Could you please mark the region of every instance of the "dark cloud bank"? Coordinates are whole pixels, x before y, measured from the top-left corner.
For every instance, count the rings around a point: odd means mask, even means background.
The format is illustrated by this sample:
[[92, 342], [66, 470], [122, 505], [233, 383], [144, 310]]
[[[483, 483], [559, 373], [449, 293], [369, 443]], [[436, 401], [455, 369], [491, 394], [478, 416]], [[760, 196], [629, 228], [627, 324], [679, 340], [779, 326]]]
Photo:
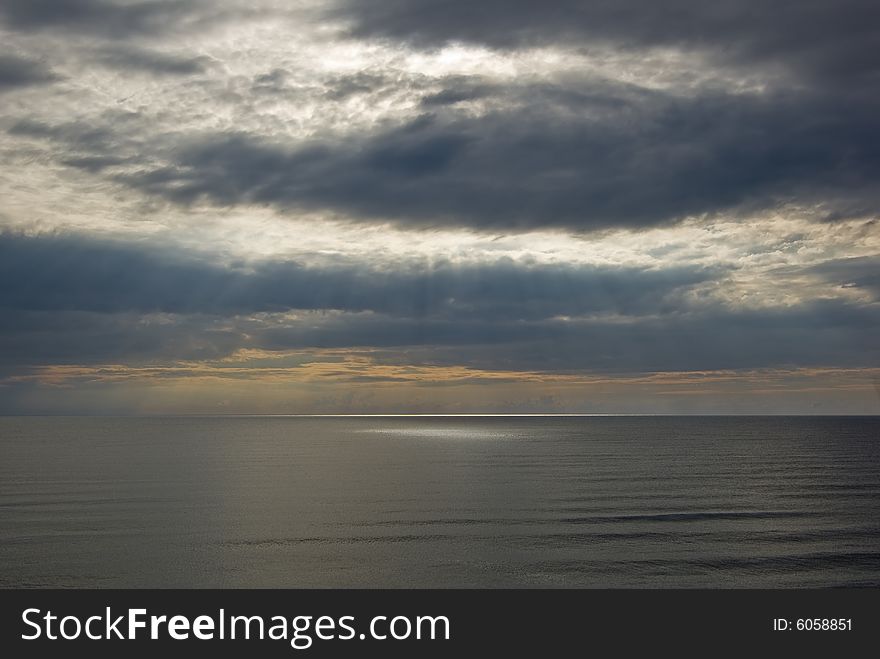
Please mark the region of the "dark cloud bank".
[[[790, 202], [821, 203], [842, 214], [877, 210], [876, 180], [880, 172], [880, 124], [871, 108], [803, 95], [736, 96], [721, 94], [684, 99], [646, 93], [635, 99], [610, 95], [581, 97], [571, 94], [562, 105], [510, 110], [479, 117], [427, 115], [391, 130], [336, 142], [320, 142], [295, 150], [246, 134], [210, 135], [175, 149], [173, 165], [120, 176], [125, 183], [183, 204], [205, 199], [220, 205], [264, 203], [287, 207], [331, 208], [361, 219], [390, 218], [411, 226], [462, 224], [481, 229], [562, 227], [578, 230], [612, 227], [647, 227], [689, 216], [741, 210], [763, 210]], [[610, 113], [603, 104], [617, 107]]]
[[173, 252], [152, 251], [119, 244], [60, 237], [28, 238], [9, 234], [0, 237], [0, 307], [9, 310], [230, 314], [308, 310], [367, 311], [410, 318], [477, 318], [487, 321], [517, 321], [600, 313], [634, 315], [668, 312], [681, 307], [681, 293], [717, 277], [721, 270], [687, 266], [661, 269], [564, 265], [524, 265], [508, 259], [477, 265], [436, 264], [387, 266], [343, 263], [308, 267], [295, 262], [271, 261], [224, 267]]
[[529, 0], [378, 0], [371, 2], [342, 0], [331, 11], [331, 15], [349, 20], [353, 34], [362, 37], [383, 37], [405, 41], [418, 47], [435, 48], [451, 42], [466, 42], [507, 49], [534, 46], [560, 45], [587, 47], [606, 45], [623, 50], [635, 50], [661, 46], [689, 49], [709, 55], [716, 65], [762, 66], [781, 65], [809, 79], [822, 79], [825, 84], [839, 85], [841, 78], [876, 82], [880, 64], [880, 54], [876, 48], [880, 35], [880, 6], [872, 0], [776, 0], [770, 3], [763, 0], [663, 0], [548, 0], [540, 3]]
[[[515, 81], [503, 84], [474, 77], [451, 76], [414, 92], [421, 95], [422, 116], [347, 135], [317, 135], [308, 142], [291, 143], [281, 134], [255, 134], [240, 130], [208, 134], [163, 134], [140, 113], [117, 113], [69, 124], [42, 125], [27, 118], [8, 122], [10, 134], [51, 140], [57, 160], [182, 205], [205, 201], [218, 205], [269, 204], [284, 210], [314, 209], [340, 212], [354, 221], [390, 220], [414, 228], [454, 225], [489, 230], [643, 228], [694, 217], [759, 212], [787, 205], [820, 206], [828, 219], [874, 215], [880, 207], [876, 182], [880, 173], [879, 11], [875, 2], [810, 0], [796, 2], [720, 1], [535, 2], [428, 0], [337, 3], [329, 13], [347, 21], [357, 36], [391, 38], [429, 49], [457, 39], [511, 50], [529, 45], [606, 46], [624, 52], [665, 45], [704, 55], [718, 67], [735, 66], [768, 76], [764, 90], [740, 91], [715, 84], [654, 90], [588, 76], [538, 82]], [[120, 4], [100, 0], [13, 2], [0, 3], [0, 14], [14, 30], [107, 30], [119, 35], [181, 29], [209, 11], [203, 3], [146, 1]], [[97, 60], [121, 70], [198, 78], [210, 63], [206, 59], [119, 44], [98, 47]], [[329, 81], [325, 97], [341, 99], [395, 83], [376, 72]], [[39, 79], [46, 71], [0, 60], [0, 85]], [[253, 79], [261, 94], [286, 93], [283, 69]], [[473, 100], [487, 103], [477, 114], [466, 107]]]
[[[391, 219], [410, 227], [461, 225], [488, 230], [558, 227], [580, 230], [614, 227], [642, 228], [707, 214], [761, 211], [789, 203], [822, 204], [828, 217], [851, 217], [876, 212], [879, 202], [876, 181], [880, 173], [880, 122], [876, 121], [877, 106], [799, 93], [754, 95], [717, 93], [682, 99], [659, 92], [637, 92], [605, 85], [588, 94], [552, 89], [547, 106], [522, 106], [477, 117], [451, 112], [425, 115], [395, 128], [341, 139], [319, 139], [293, 148], [265, 136], [236, 133], [166, 136], [150, 143], [136, 115], [105, 124], [47, 126], [24, 119], [11, 127], [12, 134], [53, 140], [62, 160], [182, 205], [206, 200], [217, 205], [270, 204], [285, 209], [309, 208], [341, 211], [354, 220]], [[109, 169], [122, 161], [134, 166], [122, 171]], [[157, 159], [171, 164], [156, 166]]]
[[[40, 363], [163, 363], [176, 360], [219, 358], [244, 347], [277, 350], [360, 346], [388, 351], [381, 358], [431, 364], [465, 364], [483, 368], [575, 372], [583, 370], [611, 372], [824, 365], [860, 367], [880, 364], [880, 351], [872, 333], [880, 318], [877, 306], [855, 306], [839, 300], [815, 301], [784, 309], [734, 309], [710, 302], [687, 303], [686, 294], [725, 272], [684, 266], [658, 270], [564, 266], [532, 266], [505, 261], [475, 266], [412, 266], [386, 270], [364, 265], [305, 266], [278, 260], [226, 268], [171, 252], [63, 237], [28, 238], [6, 234], [0, 241], [0, 338], [0, 362], [7, 373]], [[875, 261], [829, 263], [824, 267], [830, 282], [870, 287]], [[280, 313], [291, 310], [301, 312], [295, 319]]]

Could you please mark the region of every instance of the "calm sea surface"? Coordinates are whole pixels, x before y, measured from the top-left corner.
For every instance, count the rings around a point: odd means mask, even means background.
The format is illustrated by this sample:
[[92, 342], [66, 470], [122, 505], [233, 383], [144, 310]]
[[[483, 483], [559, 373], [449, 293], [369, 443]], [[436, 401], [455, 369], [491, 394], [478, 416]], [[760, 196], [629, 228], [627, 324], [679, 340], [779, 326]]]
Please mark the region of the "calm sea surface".
[[334, 418], [0, 418], [0, 587], [783, 587], [880, 585], [880, 417]]

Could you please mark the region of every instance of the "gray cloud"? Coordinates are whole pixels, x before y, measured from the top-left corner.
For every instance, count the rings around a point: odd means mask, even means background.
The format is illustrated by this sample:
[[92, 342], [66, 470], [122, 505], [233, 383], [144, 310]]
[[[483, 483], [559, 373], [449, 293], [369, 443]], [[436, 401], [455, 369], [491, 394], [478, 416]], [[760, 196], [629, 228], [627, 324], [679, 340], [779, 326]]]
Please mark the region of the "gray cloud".
[[[828, 83], [781, 84], [750, 93], [713, 87], [655, 90], [593, 77], [537, 82], [500, 82], [468, 76], [425, 77], [379, 68], [311, 81], [294, 81], [283, 68], [267, 68], [244, 91], [234, 92], [222, 83], [202, 89], [246, 106], [248, 96], [274, 95], [286, 102], [340, 103], [359, 95], [381, 95], [403, 90], [419, 102], [422, 116], [379, 122], [373, 130], [343, 134], [315, 129], [307, 141], [293, 142], [276, 120], [261, 122], [259, 130], [169, 133], [168, 115], [110, 112], [59, 125], [19, 119], [9, 133], [50, 140], [56, 160], [185, 206], [207, 201], [219, 206], [266, 204], [285, 210], [329, 210], [363, 222], [391, 220], [408, 227], [464, 226], [481, 230], [644, 228], [717, 213], [752, 213], [790, 204], [821, 207], [829, 220], [873, 215], [880, 209], [876, 181], [880, 171], [880, 98], [875, 85], [848, 83], [845, 75], [828, 76]], [[678, 1], [674, 6], [635, 3], [625, 12], [608, 3], [558, 2], [554, 13], [531, 3], [475, 4], [381, 1], [375, 9], [389, 20], [374, 26], [357, 3], [341, 10], [365, 32], [382, 31], [428, 43], [447, 41], [458, 25], [467, 33], [472, 22], [491, 44], [513, 46], [554, 36], [599, 34], [624, 48], [653, 43], [646, 27], [656, 18], [658, 39], [671, 44], [715, 43], [712, 37], [730, 31], [731, 53], [747, 46], [754, 53], [772, 48], [767, 25], [781, 24], [783, 13], [749, 1], [719, 4]], [[868, 6], [852, 1], [834, 21], [826, 9], [832, 5], [811, 0], [790, 13], [791, 30], [778, 35], [783, 51], [789, 41], [815, 54], [843, 40], [851, 47], [869, 27], [851, 27], [855, 15], [865, 17]], [[210, 61], [172, 51], [106, 43], [91, 49], [106, 66], [163, 75], [201, 75]], [[5, 4], [19, 25], [50, 25], [50, 2], [32, 5]], [[113, 5], [123, 15], [175, 13], [163, 1]], [[104, 6], [96, 0], [72, 3], [66, 10], [84, 18]], [[690, 30], [666, 14], [694, 19]], [[874, 60], [866, 53], [862, 68]]]
[[128, 45], [114, 45], [102, 48], [98, 50], [95, 57], [96, 61], [107, 67], [126, 71], [143, 72], [158, 75], [192, 75], [202, 73], [211, 65], [211, 59], [203, 56], [190, 57], [173, 55], [161, 52], [139, 48]]
[[41, 62], [19, 57], [12, 55], [0, 55], [0, 92], [12, 89], [53, 82], [58, 79], [48, 66]]
[[197, 314], [104, 313], [73, 311], [19, 311], [5, 314], [0, 327], [0, 365], [6, 374], [27, 373], [29, 368], [43, 364], [166, 364], [180, 361], [220, 359], [243, 347], [277, 351], [312, 349], [368, 349], [377, 363], [466, 366], [479, 369], [560, 373], [632, 373], [726, 369], [822, 367], [880, 367], [880, 350], [874, 334], [880, 318], [877, 308], [858, 308], [839, 301], [806, 303], [786, 310], [736, 310], [712, 307], [690, 313], [614, 320], [567, 321], [546, 319], [513, 323], [504, 321], [406, 317], [383, 314], [310, 314], [294, 319], [283, 316], [226, 317]]
[[42, 365], [97, 364], [120, 363], [130, 364], [167, 363], [179, 360], [207, 360], [225, 357], [248, 342], [241, 331], [224, 318], [198, 315], [162, 316], [126, 312], [108, 313], [54, 310], [50, 311], [6, 310], [0, 315], [0, 372], [9, 375], [29, 372], [30, 367]]
[[681, 266], [664, 269], [562, 265], [526, 265], [509, 260], [466, 265], [443, 262], [430, 265], [401, 265], [390, 269], [380, 264], [332, 264], [308, 267], [294, 262], [268, 261], [225, 268], [178, 253], [151, 251], [118, 244], [59, 237], [33, 238], [0, 234], [0, 308], [31, 311], [166, 312], [170, 313], [237, 314], [306, 310], [368, 311], [409, 318], [466, 319], [489, 321], [516, 321], [589, 314], [647, 314], [682, 307], [681, 294], [718, 276], [722, 270]]
[[[112, 150], [118, 146], [118, 133], [109, 126], [95, 126], [82, 122], [75, 122], [54, 126], [28, 119], [24, 119], [15, 123], [9, 130], [9, 134], [31, 137], [44, 138], [56, 141], [66, 146], [84, 150], [94, 154]], [[122, 114], [118, 113], [109, 118], [109, 123], [114, 123], [117, 118], [122, 119]]]
[[805, 77], [837, 85], [844, 79], [876, 82], [880, 64], [876, 43], [880, 40], [880, 9], [873, 0], [777, 0], [769, 3], [762, 0], [676, 0], [657, 2], [650, 0], [550, 0], [538, 3], [527, 0], [485, 0], [477, 3], [466, 0], [379, 0], [367, 3], [356, 0], [340, 0], [329, 12], [350, 22], [353, 35], [360, 37], [388, 37], [431, 49], [456, 40], [503, 48], [564, 44], [583, 47], [605, 45], [620, 49], [634, 49], [662, 46], [700, 50], [714, 58], [716, 64], [747, 66], [783, 66]]
[[[853, 306], [839, 300], [810, 302], [785, 309], [730, 309], [711, 306], [684, 314], [672, 314], [612, 321], [599, 319], [568, 322], [543, 320], [520, 327], [498, 327], [502, 341], [487, 326], [414, 325], [383, 328], [380, 346], [406, 345], [410, 348], [385, 355], [393, 363], [421, 362], [486, 369], [534, 370], [555, 373], [608, 373], [827, 366], [861, 368], [880, 366], [880, 345], [875, 337], [880, 308]], [[284, 330], [270, 330], [276, 346], [284, 345]], [[318, 340], [330, 343], [335, 337], [334, 328], [327, 328]], [[289, 340], [297, 341], [297, 332], [289, 330]]]
[[422, 97], [421, 104], [427, 111], [431, 111], [432, 108], [458, 104], [464, 102], [478, 100], [498, 94], [500, 90], [495, 86], [476, 80], [448, 78], [444, 81], [444, 88], [437, 92], [428, 94]]
[[866, 256], [831, 260], [810, 268], [809, 272], [816, 274], [827, 280], [838, 284], [843, 287], [864, 289], [870, 292], [876, 300], [880, 301], [880, 256]]
[[177, 22], [203, 4], [198, 0], [143, 0], [131, 2], [123, 2], [112, 0], [0, 0], [0, 16], [9, 28], [19, 31], [34, 31], [50, 29], [66, 32], [79, 32], [117, 39], [122, 39], [135, 35], [159, 33], [176, 26]]
[[[242, 347], [278, 351], [311, 348], [373, 348], [375, 358], [389, 363], [463, 365], [494, 370], [532, 370], [564, 373], [665, 371], [820, 366], [880, 366], [880, 347], [875, 336], [880, 310], [875, 305], [858, 306], [840, 299], [811, 301], [787, 308], [734, 309], [711, 302], [687, 303], [679, 294], [719, 273], [679, 267], [652, 271], [629, 268], [530, 267], [508, 262], [462, 267], [443, 264], [431, 269], [333, 265], [307, 267], [285, 262], [266, 262], [226, 268], [171, 252], [60, 237], [28, 238], [6, 235], [0, 241], [0, 362], [12, 373], [37, 364], [148, 363], [221, 358]], [[839, 264], [828, 262], [829, 281], [834, 281]]]
[[219, 205], [265, 203], [287, 208], [332, 208], [360, 220], [389, 219], [413, 226], [465, 225], [481, 229], [563, 227], [578, 230], [619, 226], [644, 227], [713, 212], [766, 209], [790, 202], [824, 203], [829, 212], [877, 212], [876, 180], [880, 170], [880, 129], [872, 106], [800, 93], [736, 94], [715, 93], [689, 98], [604, 85], [589, 93], [557, 92], [556, 99], [544, 95], [546, 105], [516, 107], [479, 116], [455, 112], [424, 116], [382, 132], [291, 148], [248, 134], [219, 134], [186, 140], [171, 153], [172, 164], [118, 177], [127, 184], [185, 205], [203, 199]]
[[143, 137], [139, 132], [140, 126], [137, 114], [120, 111], [105, 112], [100, 121], [93, 123], [79, 121], [56, 125], [51, 125], [29, 119], [16, 121], [8, 130], [9, 135], [47, 140], [58, 146], [57, 159], [63, 164], [98, 174], [105, 169], [127, 163], [142, 164], [148, 153], [142, 146]]

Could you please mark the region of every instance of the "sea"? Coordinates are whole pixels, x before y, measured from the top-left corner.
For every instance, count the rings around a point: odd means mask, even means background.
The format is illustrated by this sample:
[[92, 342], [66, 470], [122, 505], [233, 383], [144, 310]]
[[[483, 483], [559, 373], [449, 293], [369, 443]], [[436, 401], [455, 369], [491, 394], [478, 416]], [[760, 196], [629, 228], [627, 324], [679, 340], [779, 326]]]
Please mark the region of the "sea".
[[754, 588], [875, 587], [880, 585], [880, 417], [558, 416], [223, 417], [0, 417], [0, 587], [9, 588], [298, 588]]

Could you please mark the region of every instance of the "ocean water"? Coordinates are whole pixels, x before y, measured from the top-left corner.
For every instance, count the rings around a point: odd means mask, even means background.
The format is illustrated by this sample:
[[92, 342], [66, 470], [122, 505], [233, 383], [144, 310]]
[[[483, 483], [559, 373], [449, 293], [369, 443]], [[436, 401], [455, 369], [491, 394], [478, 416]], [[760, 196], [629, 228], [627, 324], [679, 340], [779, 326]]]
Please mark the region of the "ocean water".
[[7, 418], [0, 418], [0, 587], [811, 587], [880, 585], [880, 417], [500, 417], [296, 418], [274, 417], [157, 418]]

